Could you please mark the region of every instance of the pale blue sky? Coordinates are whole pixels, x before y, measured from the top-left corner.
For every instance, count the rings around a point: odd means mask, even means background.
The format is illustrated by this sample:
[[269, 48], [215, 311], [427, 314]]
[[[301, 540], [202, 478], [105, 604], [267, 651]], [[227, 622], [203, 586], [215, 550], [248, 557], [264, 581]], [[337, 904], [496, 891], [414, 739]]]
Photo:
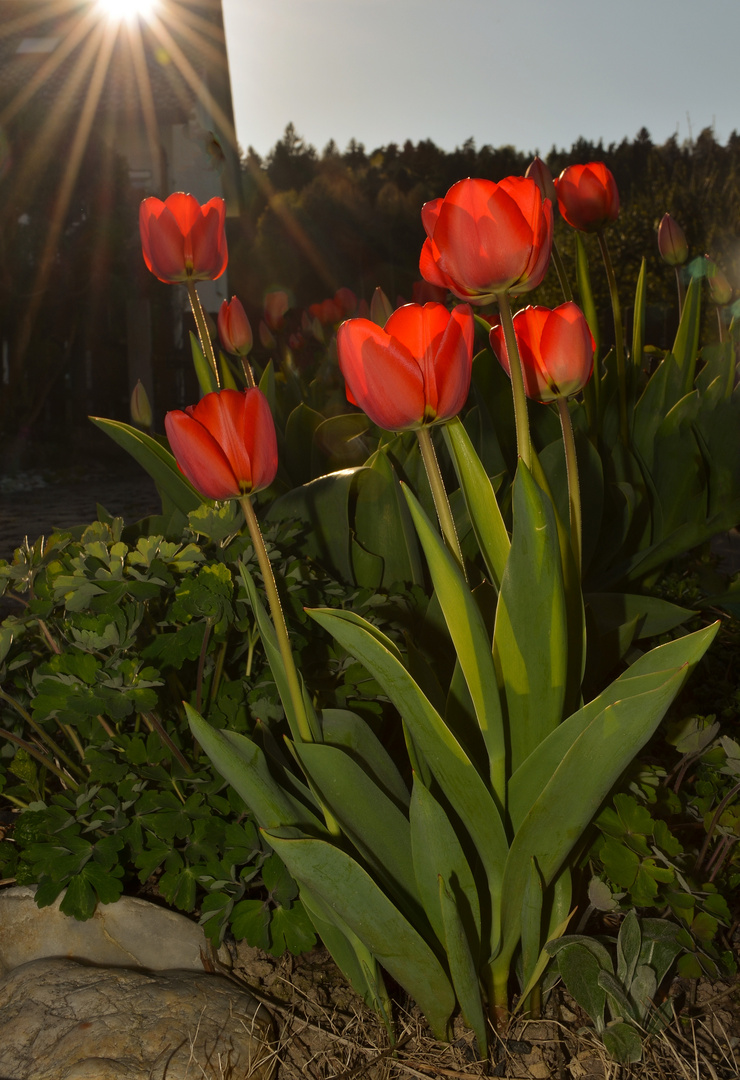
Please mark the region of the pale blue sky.
[[607, 143], [633, 137], [644, 124], [658, 143], [677, 133], [681, 142], [710, 125], [722, 144], [740, 123], [740, 0], [401, 0], [223, 0], [238, 139], [244, 149], [251, 144], [262, 156], [279, 140], [288, 121], [320, 151], [332, 137], [342, 150], [353, 136], [369, 149], [392, 142], [429, 138], [448, 151], [472, 135], [479, 146], [512, 144], [521, 150], [547, 152], [551, 146], [568, 147], [580, 136]]

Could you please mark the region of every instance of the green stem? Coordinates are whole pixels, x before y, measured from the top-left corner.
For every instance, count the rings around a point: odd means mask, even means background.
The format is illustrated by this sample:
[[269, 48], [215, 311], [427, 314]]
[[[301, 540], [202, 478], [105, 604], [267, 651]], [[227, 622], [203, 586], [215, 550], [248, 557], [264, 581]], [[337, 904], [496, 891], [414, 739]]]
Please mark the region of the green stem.
[[685, 287], [682, 278], [680, 266], [674, 266], [677, 285], [678, 299], [678, 307], [679, 323], [682, 316], [685, 299]]
[[564, 264], [557, 245], [553, 241], [552, 250], [552, 258], [563, 294], [566, 301], [573, 301], [573, 293], [567, 275]]
[[425, 467], [442, 533], [447, 547], [457, 562], [460, 569], [465, 575], [464, 563], [455, 525], [431, 436], [429, 427], [423, 426], [416, 430], [422, 459]]
[[53, 755], [61, 760], [69, 769], [77, 774], [82, 779], [86, 775], [56, 742], [31, 716], [14, 698], [0, 687], [0, 698], [12, 706], [30, 728], [36, 733], [38, 737], [46, 743]]
[[247, 358], [243, 356], [240, 358], [242, 367], [248, 387], [253, 389], [257, 386], [252, 367]]
[[571, 545], [579, 579], [581, 571], [582, 527], [581, 503], [577, 459], [572, 421], [566, 397], [558, 397], [557, 402], [563, 437], [565, 452], [569, 505]]
[[722, 308], [720, 305], [716, 305], [716, 309], [719, 331], [719, 340], [721, 344], [727, 341], [727, 334], [726, 329], [722, 315]]
[[74, 792], [79, 791], [79, 784], [67, 773], [63, 771], [52, 761], [41, 752], [34, 746], [16, 735], [4, 729], [0, 729], [0, 737], [14, 743], [19, 747], [25, 750], [28, 754], [36, 759], [41, 765], [60, 779], [65, 787], [69, 788]]
[[613, 316], [617, 367], [619, 402], [620, 433], [624, 447], [629, 446], [629, 429], [627, 413], [627, 398], [626, 369], [621, 312], [617, 284], [603, 229], [599, 227], [597, 234], [599, 244], [606, 272], [609, 287]]
[[301, 687], [291, 648], [286, 625], [272, 568], [251, 500], [248, 494], [240, 498], [240, 502], [261, 572], [280, 652], [298, 730], [294, 735], [300, 742], [314, 742], [304, 705]]
[[203, 354], [213, 370], [217, 387], [221, 388], [217, 364], [212, 342], [208, 331], [204, 312], [194, 282], [189, 278], [186, 283], [192, 312], [194, 317]]
[[531, 470], [531, 444], [527, 405], [523, 374], [514, 328], [508, 294], [504, 292], [496, 295], [500, 313], [510, 370], [514, 407], [518, 455], [526, 466]]

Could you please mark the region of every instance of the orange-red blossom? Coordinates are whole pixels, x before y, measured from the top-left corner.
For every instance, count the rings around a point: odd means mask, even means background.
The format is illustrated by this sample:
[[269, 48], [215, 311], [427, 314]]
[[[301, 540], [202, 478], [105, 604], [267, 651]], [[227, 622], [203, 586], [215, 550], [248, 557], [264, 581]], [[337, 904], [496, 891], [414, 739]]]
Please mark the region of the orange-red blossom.
[[189, 194], [179, 192], [170, 195], [164, 202], [154, 196], [144, 199], [140, 206], [139, 221], [143, 255], [148, 269], [163, 282], [172, 283], [216, 279], [224, 272], [228, 259], [225, 231], [225, 204], [222, 198], [216, 197], [201, 205], [195, 197]]
[[[575, 303], [569, 301], [552, 310], [541, 306], [529, 306], [515, 314], [513, 322], [520, 355], [526, 394], [530, 398], [545, 402], [568, 397], [578, 392], [586, 385], [592, 374], [595, 343], [584, 315]], [[491, 345], [502, 367], [510, 374], [509, 360], [502, 327], [496, 323], [490, 333]]]

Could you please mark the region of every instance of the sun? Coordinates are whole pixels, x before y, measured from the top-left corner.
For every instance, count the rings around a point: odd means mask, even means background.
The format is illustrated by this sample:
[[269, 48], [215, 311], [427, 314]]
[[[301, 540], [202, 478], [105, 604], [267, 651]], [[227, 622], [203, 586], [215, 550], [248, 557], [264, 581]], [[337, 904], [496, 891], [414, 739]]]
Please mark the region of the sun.
[[131, 21], [139, 16], [146, 17], [153, 13], [157, 4], [157, 0], [96, 0], [99, 9], [112, 20], [126, 20]]

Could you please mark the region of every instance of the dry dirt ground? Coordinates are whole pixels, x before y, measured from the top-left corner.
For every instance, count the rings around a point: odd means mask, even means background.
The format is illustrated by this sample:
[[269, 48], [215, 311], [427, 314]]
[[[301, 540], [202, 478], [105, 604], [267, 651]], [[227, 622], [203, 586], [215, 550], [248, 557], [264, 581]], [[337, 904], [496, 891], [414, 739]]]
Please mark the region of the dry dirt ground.
[[473, 1038], [460, 1019], [456, 1022], [454, 1041], [446, 1045], [433, 1039], [418, 1009], [399, 992], [395, 1000], [396, 1043], [391, 1046], [385, 1027], [348, 986], [324, 949], [318, 948], [302, 957], [285, 956], [278, 960], [240, 942], [235, 952], [231, 977], [246, 984], [264, 1003], [276, 1021], [275, 1080], [347, 1080], [361, 1077], [370, 1080], [401, 1080], [415, 1076], [419, 1080], [471, 1080], [475, 1077], [492, 1076], [523, 1080], [736, 1080], [740, 1075], [740, 976], [723, 982], [691, 984], [677, 980], [669, 992], [682, 1007], [669, 1029], [646, 1040], [642, 1062], [625, 1068], [610, 1061], [598, 1039], [588, 1028], [589, 1020], [562, 988], [557, 986], [548, 999], [542, 1020], [515, 1019], [507, 1031], [492, 1035], [490, 1061], [478, 1061]]

